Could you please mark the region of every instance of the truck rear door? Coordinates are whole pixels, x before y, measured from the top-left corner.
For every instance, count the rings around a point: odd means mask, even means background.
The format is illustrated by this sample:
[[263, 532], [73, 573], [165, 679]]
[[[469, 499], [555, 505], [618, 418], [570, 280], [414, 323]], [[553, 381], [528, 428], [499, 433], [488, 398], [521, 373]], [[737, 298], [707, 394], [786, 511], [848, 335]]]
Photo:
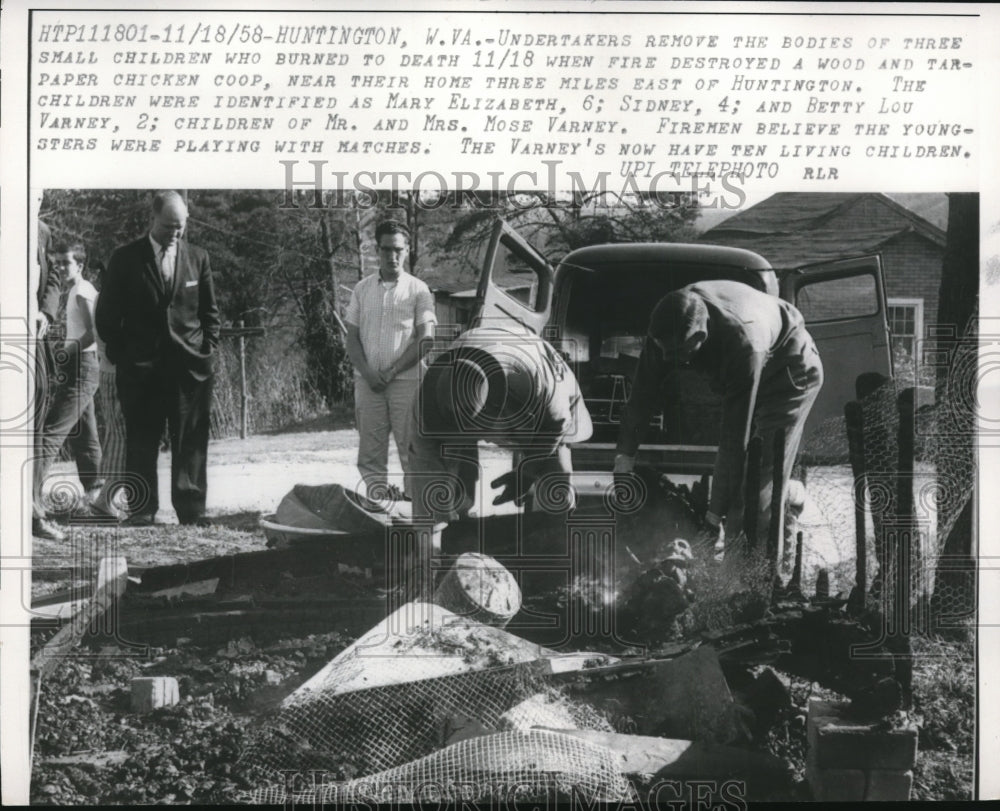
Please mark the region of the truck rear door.
[[855, 380], [864, 372], [876, 372], [886, 376], [893, 375], [883, 272], [879, 255], [873, 255], [802, 267], [790, 272], [781, 280], [781, 296], [796, 306], [803, 315], [809, 332], [815, 341], [823, 364], [825, 381], [804, 430], [807, 436], [815, 426], [827, 419], [843, 416], [845, 403], [855, 399]]
[[[539, 335], [544, 335], [551, 309], [554, 271], [543, 255], [537, 251], [502, 219], [498, 218], [494, 225], [480, 277], [471, 319], [471, 327], [488, 326], [516, 321]], [[497, 282], [501, 275], [514, 274], [531, 281], [530, 287], [521, 284], [519, 294], [515, 295], [502, 289]]]

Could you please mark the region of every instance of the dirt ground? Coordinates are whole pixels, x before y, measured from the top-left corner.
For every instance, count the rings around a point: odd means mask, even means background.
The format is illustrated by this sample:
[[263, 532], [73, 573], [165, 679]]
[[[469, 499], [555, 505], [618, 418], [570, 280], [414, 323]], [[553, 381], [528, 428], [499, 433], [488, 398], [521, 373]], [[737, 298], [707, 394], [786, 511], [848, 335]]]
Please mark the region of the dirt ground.
[[[259, 713], [279, 700], [350, 640], [334, 634], [286, 640], [278, 647], [262, 649], [246, 639], [212, 650], [183, 645], [158, 651], [148, 664], [106, 651], [98, 660], [69, 658], [43, 687], [32, 789], [34, 803], [231, 802], [247, 785], [234, 766]], [[209, 457], [209, 513], [216, 524], [207, 528], [180, 527], [169, 505], [169, 454], [160, 458], [161, 526], [145, 529], [72, 528], [69, 543], [34, 542], [35, 596], [65, 588], [73, 579], [71, 567], [110, 554], [122, 554], [135, 567], [190, 561], [265, 548], [265, 539], [258, 523], [295, 484], [356, 483], [356, 432], [346, 429], [295, 432], [212, 442]], [[921, 756], [914, 776], [915, 799], [968, 799], [971, 793], [975, 670], [969, 646], [943, 646], [917, 661], [918, 712], [921, 720]], [[808, 488], [815, 492], [799, 522], [808, 540], [804, 581], [809, 591], [817, 565], [834, 570], [831, 592], [847, 587], [854, 541], [849, 471], [840, 467], [811, 470]], [[181, 679], [182, 704], [141, 718], [128, 711], [128, 685], [130, 677], [163, 672]], [[792, 713], [769, 735], [768, 750], [786, 758], [801, 778], [805, 738], [801, 723], [808, 696], [816, 694], [814, 685], [792, 681]], [[487, 447], [482, 454], [485, 484], [509, 467], [509, 456]], [[107, 765], [94, 765], [94, 759], [110, 754], [121, 758]], [[56, 471], [75, 481], [72, 465], [60, 465]], [[593, 476], [586, 485], [600, 490], [602, 478]], [[400, 469], [393, 451], [389, 469]]]
[[[274, 511], [283, 497], [297, 484], [315, 485], [337, 483], [354, 488], [360, 482], [356, 466], [357, 432], [351, 429], [292, 432], [212, 441], [209, 448], [207, 513], [216, 525], [202, 530], [179, 526], [170, 502], [170, 452], [161, 453], [158, 466], [160, 510], [156, 518], [160, 526], [149, 529], [134, 529], [71, 527], [69, 543], [33, 539], [32, 553], [36, 568], [70, 563], [70, 559], [92, 559], [103, 541], [103, 552], [125, 555], [131, 565], [149, 566], [191, 561], [224, 554], [264, 549], [265, 541], [258, 519]], [[509, 468], [509, 453], [485, 446], [481, 450], [484, 486]], [[46, 487], [60, 486], [61, 480], [80, 490], [73, 463], [64, 462], [55, 465]], [[395, 446], [390, 442], [389, 478], [401, 486], [402, 477]], [[488, 497], [485, 505], [477, 505], [489, 515], [512, 511], [512, 505], [493, 508]]]
[[[169, 500], [170, 453], [166, 451], [159, 456], [159, 521], [164, 525], [151, 530], [105, 531], [100, 537], [113, 542], [132, 565], [147, 566], [190, 561], [223, 554], [262, 549], [265, 542], [258, 520], [272, 512], [295, 484], [313, 485], [335, 483], [354, 488], [360, 483], [356, 465], [357, 432], [351, 427], [335, 430], [308, 430], [212, 441], [209, 450], [208, 485], [208, 515], [220, 526], [198, 530], [179, 526]], [[850, 470], [843, 466], [810, 469], [807, 503], [798, 523], [806, 540], [803, 558], [803, 583], [811, 589], [819, 569], [826, 568], [831, 574], [831, 592], [849, 591], [853, 581], [854, 536]], [[496, 447], [483, 445], [479, 455], [484, 469], [476, 509], [483, 515], [508, 513], [516, 509], [510, 504], [494, 507], [489, 482], [510, 468], [510, 454]], [[45, 560], [56, 561], [67, 557], [67, 545], [35, 539], [32, 552], [37, 566]], [[576, 482], [579, 491], [599, 495], [610, 482], [609, 474], [579, 475]], [[79, 489], [72, 462], [55, 465], [50, 483], [62, 479]], [[73, 532], [84, 540], [74, 544], [73, 556], [94, 554], [94, 531]], [[390, 479], [401, 485], [402, 477], [394, 443], [390, 443]], [[680, 484], [686, 477], [675, 477]]]

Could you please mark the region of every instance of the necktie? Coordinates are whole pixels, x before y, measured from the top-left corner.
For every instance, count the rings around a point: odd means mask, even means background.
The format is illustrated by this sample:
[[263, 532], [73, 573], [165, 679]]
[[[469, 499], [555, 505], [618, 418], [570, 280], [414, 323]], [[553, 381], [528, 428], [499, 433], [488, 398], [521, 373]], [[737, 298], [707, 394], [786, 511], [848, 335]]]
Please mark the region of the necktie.
[[169, 286], [171, 282], [173, 273], [172, 263], [167, 248], [161, 248], [160, 261], [160, 267], [162, 276], [166, 285]]

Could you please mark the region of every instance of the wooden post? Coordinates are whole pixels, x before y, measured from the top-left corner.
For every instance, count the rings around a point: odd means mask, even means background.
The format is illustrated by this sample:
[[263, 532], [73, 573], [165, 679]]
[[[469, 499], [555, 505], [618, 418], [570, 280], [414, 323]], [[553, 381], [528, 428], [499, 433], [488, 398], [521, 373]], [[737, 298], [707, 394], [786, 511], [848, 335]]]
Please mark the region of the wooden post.
[[[885, 522], [891, 520], [895, 497], [889, 496], [890, 484], [895, 471], [891, 470], [894, 460], [878, 458], [877, 449], [891, 448], [893, 439], [888, 420], [881, 416], [892, 407], [891, 387], [879, 393], [884, 386], [892, 387], [891, 379], [876, 372], [860, 374], [856, 381], [856, 396], [861, 409], [865, 456], [864, 461], [866, 489], [878, 495], [878, 509], [874, 508], [877, 499], [873, 496], [871, 513], [874, 532], [874, 542], [878, 567], [872, 591], [876, 597], [884, 593], [893, 555], [891, 551], [893, 540], [886, 531]], [[880, 412], [880, 416], [865, 422], [865, 401], [875, 397], [886, 400], [886, 408]], [[872, 412], [872, 403], [868, 402], [868, 412]]]
[[911, 387], [901, 392], [897, 399], [899, 419], [898, 431], [897, 510], [898, 541], [896, 547], [894, 598], [888, 605], [897, 612], [897, 616], [889, 619], [888, 626], [892, 630], [886, 645], [896, 656], [896, 678], [903, 690], [904, 706], [909, 706], [912, 692], [913, 663], [911, 641], [911, 607], [914, 575], [921, 564], [919, 550], [914, 537], [917, 530], [913, 512], [913, 493], [915, 442], [915, 389]]
[[756, 549], [758, 537], [758, 508], [760, 497], [760, 474], [762, 450], [762, 438], [758, 435], [754, 435], [750, 440], [747, 451], [745, 473], [744, 508], [744, 533], [747, 539], [747, 546], [749, 551]]
[[783, 513], [784, 503], [785, 431], [783, 428], [775, 431], [773, 443], [772, 492], [771, 502], [770, 523], [768, 531], [767, 558], [772, 567], [774, 575], [778, 575], [782, 542]]
[[802, 530], [796, 532], [796, 545], [793, 572], [789, 586], [790, 590], [801, 592], [801, 585], [802, 563], [804, 536]]
[[246, 356], [245, 337], [250, 336], [259, 336], [264, 334], [264, 327], [246, 327], [243, 319], [239, 319], [236, 327], [223, 327], [220, 331], [220, 337], [228, 338], [233, 337], [238, 338], [238, 348], [240, 367], [240, 383], [241, 405], [240, 438], [245, 440], [248, 435], [248, 407], [249, 395], [246, 371]]
[[896, 546], [895, 577], [896, 581], [894, 592], [899, 612], [900, 629], [905, 633], [910, 633], [909, 611], [912, 600], [913, 586], [912, 582], [919, 556], [919, 549], [914, 543], [915, 530], [913, 490], [915, 443], [915, 388], [908, 388], [899, 393], [897, 401], [899, 418], [898, 429], [898, 452], [896, 505], [897, 509], [898, 541]]
[[845, 419], [850, 462], [854, 479], [854, 501], [856, 552], [856, 567], [855, 590], [850, 603], [852, 609], [860, 609], [864, 607], [867, 590], [867, 544], [865, 523], [866, 473], [863, 416], [861, 404], [855, 400], [845, 404]]
[[248, 395], [246, 373], [246, 363], [245, 336], [242, 331], [246, 325], [242, 318], [237, 323], [240, 333], [238, 337], [238, 346], [240, 365], [241, 416], [241, 420], [240, 439], [246, 439], [248, 431]]

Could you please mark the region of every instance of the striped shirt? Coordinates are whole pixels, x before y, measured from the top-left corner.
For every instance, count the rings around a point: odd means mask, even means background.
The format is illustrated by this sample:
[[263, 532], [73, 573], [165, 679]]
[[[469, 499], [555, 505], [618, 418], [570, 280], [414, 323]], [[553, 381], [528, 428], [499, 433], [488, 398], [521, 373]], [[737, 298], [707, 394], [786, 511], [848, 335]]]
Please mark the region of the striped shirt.
[[[395, 283], [382, 283], [378, 271], [365, 277], [355, 285], [345, 315], [345, 322], [358, 328], [361, 345], [370, 366], [376, 371], [386, 370], [401, 356], [416, 337], [417, 326], [436, 322], [433, 296], [425, 282], [403, 271]], [[419, 366], [415, 365], [397, 375], [402, 379], [417, 379]]]

